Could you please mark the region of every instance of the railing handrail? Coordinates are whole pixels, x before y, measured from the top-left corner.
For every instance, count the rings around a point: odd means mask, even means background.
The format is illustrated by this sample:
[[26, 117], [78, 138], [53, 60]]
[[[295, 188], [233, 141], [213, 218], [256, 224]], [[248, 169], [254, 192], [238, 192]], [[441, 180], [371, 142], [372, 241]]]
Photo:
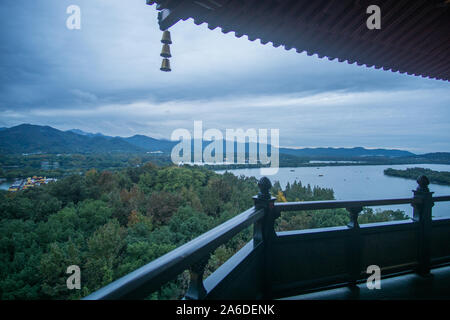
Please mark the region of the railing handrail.
[[437, 196], [432, 198], [433, 201], [435, 202], [439, 202], [450, 201], [450, 195], [448, 196]]
[[193, 265], [247, 227], [262, 218], [264, 214], [264, 209], [256, 209], [253, 207], [228, 220], [194, 239], [147, 264], [115, 281], [84, 298], [86, 300], [95, 300], [146, 297], [150, 293], [156, 290], [165, 283], [171, 280], [179, 274]]
[[345, 208], [367, 207], [370, 206], [382, 206], [387, 205], [406, 204], [417, 203], [419, 199], [409, 198], [395, 198], [393, 199], [363, 200], [338, 200], [316, 201], [285, 202], [279, 203], [275, 203], [275, 208], [281, 211], [290, 211], [313, 210]]
[[[275, 208], [281, 211], [290, 211], [313, 210], [329, 209], [346, 208], [367, 207], [374, 206], [397, 205], [404, 204], [420, 203], [420, 199], [414, 198], [393, 198], [391, 199], [363, 200], [337, 200], [315, 201], [284, 202], [275, 203]], [[435, 202], [439, 202], [450, 201], [450, 196], [436, 196], [431, 199]]]

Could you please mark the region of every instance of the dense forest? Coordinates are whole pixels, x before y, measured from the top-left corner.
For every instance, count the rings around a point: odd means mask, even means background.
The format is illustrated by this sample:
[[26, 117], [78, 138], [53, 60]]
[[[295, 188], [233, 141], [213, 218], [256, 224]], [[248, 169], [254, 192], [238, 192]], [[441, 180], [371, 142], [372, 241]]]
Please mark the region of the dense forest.
[[435, 171], [430, 169], [420, 168], [408, 168], [404, 170], [398, 170], [389, 168], [384, 170], [384, 175], [399, 177], [408, 179], [412, 179], [416, 180], [419, 176], [423, 175], [427, 176], [430, 182], [432, 183], [446, 185], [450, 185], [450, 172], [446, 171]]
[[[256, 178], [237, 177], [230, 173], [218, 174], [205, 168], [193, 167], [157, 166], [150, 163], [114, 171], [98, 171], [93, 169], [81, 174], [71, 175], [50, 184], [13, 193], [0, 191], [0, 299], [79, 299], [179, 246], [252, 206], [252, 198], [258, 191]], [[296, 213], [290, 212], [277, 219], [277, 230], [287, 230], [342, 225], [348, 223], [348, 214], [344, 209]], [[276, 182], [271, 191], [278, 201], [323, 200], [334, 198], [333, 190], [301, 185], [298, 181], [283, 188]], [[213, 253], [207, 267], [206, 277], [251, 239], [252, 231], [249, 227]], [[153, 299], [175, 299], [183, 296], [189, 279], [185, 271], [148, 298]], [[375, 212], [366, 208], [360, 219], [360, 223], [403, 219], [407, 217], [400, 211]], [[66, 286], [66, 268], [71, 265], [78, 265], [81, 269], [81, 290], [68, 290]]]
[[[154, 163], [160, 166], [173, 165], [169, 152], [157, 153], [139, 152], [131, 153], [109, 152], [97, 153], [49, 154], [45, 153], [23, 154], [0, 154], [0, 179], [12, 180], [34, 176], [43, 176], [57, 178], [74, 174], [84, 174], [93, 167], [101, 171], [115, 171], [130, 167], [136, 167], [148, 162]], [[279, 167], [311, 167], [334, 166], [348, 166], [408, 164], [417, 163], [450, 163], [450, 157], [448, 153], [430, 154], [430, 158], [423, 156], [404, 158], [406, 157], [392, 158], [367, 156], [362, 158], [354, 157], [341, 158], [335, 157], [314, 158], [280, 153], [279, 158]], [[271, 165], [251, 164], [236, 164], [222, 165], [205, 165], [206, 168], [213, 170], [227, 170], [245, 168], [254, 168], [267, 167]], [[322, 160], [324, 163], [309, 162], [313, 160]]]
[[0, 154], [0, 178], [11, 180], [33, 176], [44, 176], [58, 178], [69, 175], [84, 173], [93, 168], [102, 171], [106, 170], [113, 171], [131, 167], [139, 166], [145, 163], [150, 162], [160, 165], [167, 165], [171, 164], [170, 156], [165, 154], [139, 153], [134, 154], [124, 153], [95, 153], [93, 154], [44, 154], [12, 155]]

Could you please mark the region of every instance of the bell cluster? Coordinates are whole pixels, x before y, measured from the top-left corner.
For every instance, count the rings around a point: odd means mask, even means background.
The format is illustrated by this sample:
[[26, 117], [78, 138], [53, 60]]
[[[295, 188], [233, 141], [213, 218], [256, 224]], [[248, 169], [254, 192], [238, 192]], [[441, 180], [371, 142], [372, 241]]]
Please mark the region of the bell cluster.
[[161, 53], [161, 57], [163, 57], [162, 64], [160, 70], [162, 71], [169, 72], [171, 71], [169, 58], [171, 58], [170, 45], [171, 44], [172, 44], [170, 32], [168, 31], [164, 31], [163, 34], [161, 41], [163, 44]]

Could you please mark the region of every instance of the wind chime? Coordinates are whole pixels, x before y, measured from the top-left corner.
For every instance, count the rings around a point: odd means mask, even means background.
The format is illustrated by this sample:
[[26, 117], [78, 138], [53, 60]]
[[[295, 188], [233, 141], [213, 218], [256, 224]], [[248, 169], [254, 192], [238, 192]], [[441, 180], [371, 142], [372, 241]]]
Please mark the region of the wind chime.
[[165, 72], [169, 72], [171, 71], [169, 58], [171, 58], [170, 45], [171, 44], [172, 44], [170, 32], [168, 31], [164, 31], [163, 34], [161, 41], [163, 43], [162, 50], [160, 55], [163, 57], [162, 64], [160, 70]]

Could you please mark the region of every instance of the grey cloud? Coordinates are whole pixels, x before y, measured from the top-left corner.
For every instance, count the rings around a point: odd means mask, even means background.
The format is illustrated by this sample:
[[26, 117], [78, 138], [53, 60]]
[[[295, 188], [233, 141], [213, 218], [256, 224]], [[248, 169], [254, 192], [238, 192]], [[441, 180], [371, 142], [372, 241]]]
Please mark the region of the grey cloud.
[[[193, 120], [203, 120], [208, 127], [281, 127], [283, 144], [307, 146], [327, 145], [340, 146], [366, 145], [375, 147], [380, 145], [440, 151], [450, 150], [448, 141], [450, 93], [449, 83], [340, 63], [319, 58], [249, 41], [244, 37], [237, 39], [232, 33], [224, 34], [218, 29], [211, 31], [205, 25], [197, 26], [190, 21], [179, 22], [171, 29], [173, 41], [171, 62], [173, 73], [160, 73], [161, 33], [157, 25], [155, 8], [146, 5], [144, 0], [41, 0], [37, 1], [15, 0], [2, 0], [0, 7], [0, 25], [2, 29], [0, 47], [0, 126], [10, 126], [24, 122], [51, 125], [64, 129], [76, 127], [84, 130], [116, 135], [146, 134], [158, 137], [169, 137], [172, 130], [181, 127], [191, 128]], [[82, 29], [71, 31], [65, 27], [66, 9], [69, 4], [78, 4], [82, 11]], [[337, 93], [341, 102], [333, 105], [326, 101], [310, 101], [321, 94], [330, 100]], [[345, 100], [342, 95], [346, 92], [353, 95], [353, 100]]]

